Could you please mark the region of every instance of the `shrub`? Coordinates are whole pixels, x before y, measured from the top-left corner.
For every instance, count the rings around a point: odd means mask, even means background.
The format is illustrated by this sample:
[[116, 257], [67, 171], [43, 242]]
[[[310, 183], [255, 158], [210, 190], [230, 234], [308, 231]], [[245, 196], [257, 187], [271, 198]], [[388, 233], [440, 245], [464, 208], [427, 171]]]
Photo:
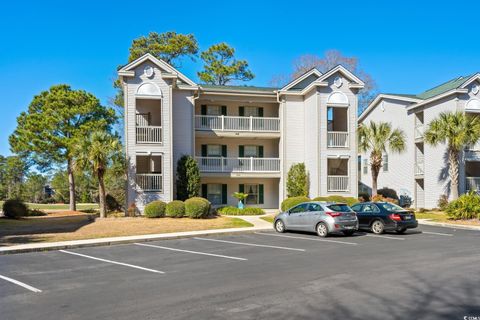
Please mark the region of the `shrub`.
[[193, 218], [206, 218], [209, 214], [211, 205], [209, 201], [203, 198], [198, 197], [194, 197], [194, 198], [187, 199], [185, 202], [185, 213], [188, 217]]
[[197, 161], [192, 157], [188, 155], [184, 155], [178, 160], [177, 165], [177, 173], [176, 177], [177, 189], [177, 199], [184, 201], [189, 198], [198, 197], [200, 193], [200, 174]]
[[444, 194], [440, 196], [437, 202], [437, 206], [438, 206], [440, 210], [445, 211], [449, 203], [447, 195]]
[[377, 190], [377, 194], [381, 195], [385, 198], [389, 198], [397, 200], [399, 200], [399, 198], [396, 191], [393, 189], [385, 187], [381, 188], [382, 189]]
[[131, 204], [130, 204], [127, 210], [127, 216], [130, 217], [134, 217], [138, 215], [139, 213], [139, 212], [135, 204], [133, 203]]
[[40, 210], [36, 209], [28, 209], [28, 211], [27, 215], [30, 216], [45, 216], [48, 214]]
[[234, 207], [230, 206], [226, 206], [218, 209], [218, 213], [225, 215], [262, 215], [266, 213], [263, 209], [254, 207], [248, 207], [241, 209]]
[[24, 202], [20, 200], [12, 199], [8, 200], [6, 200], [3, 205], [3, 211], [5, 216], [9, 218], [17, 218], [25, 216], [29, 215], [28, 214], [28, 209]]
[[185, 203], [179, 200], [175, 200], [167, 204], [166, 209], [166, 216], [177, 218], [183, 217], [185, 214]]
[[323, 197], [317, 197], [312, 200], [315, 201], [319, 201], [334, 202], [338, 202], [347, 204], [348, 206], [352, 206], [352, 205], [357, 203], [360, 201], [356, 198], [352, 197], [345, 197], [337, 195], [331, 195], [333, 196]]
[[287, 180], [286, 184], [287, 192], [287, 197], [295, 197], [302, 196], [307, 197], [309, 188], [309, 179], [307, 171], [304, 163], [299, 163], [291, 166], [288, 172]]
[[370, 201], [370, 195], [368, 193], [362, 192], [363, 193], [359, 193], [358, 198], [359, 201], [362, 202], [366, 202]]
[[450, 218], [457, 219], [480, 219], [480, 196], [473, 191], [466, 194], [461, 195], [458, 199], [451, 202], [446, 206], [446, 210], [447, 214]]
[[301, 203], [310, 201], [310, 199], [304, 196], [298, 196], [296, 197], [291, 197], [286, 199], [282, 202], [281, 207], [282, 211], [284, 211], [288, 210], [293, 207]]
[[390, 198], [386, 198], [379, 194], [372, 196], [371, 201], [374, 202], [388, 202], [396, 204], [398, 204], [398, 200]]
[[147, 218], [155, 218], [164, 217], [165, 215], [166, 203], [162, 201], [156, 200], [158, 201], [153, 201], [149, 203], [145, 206], [144, 213]]
[[105, 199], [106, 201], [106, 207], [108, 212], [117, 211], [123, 210], [122, 209], [122, 207], [115, 197], [109, 194], [107, 194]]

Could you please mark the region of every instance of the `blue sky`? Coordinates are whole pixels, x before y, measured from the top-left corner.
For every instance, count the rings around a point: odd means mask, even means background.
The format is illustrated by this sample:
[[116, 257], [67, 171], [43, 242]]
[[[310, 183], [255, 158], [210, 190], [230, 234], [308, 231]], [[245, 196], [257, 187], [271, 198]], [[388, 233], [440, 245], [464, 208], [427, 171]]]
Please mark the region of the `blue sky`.
[[[256, 77], [250, 85], [267, 85], [274, 74], [291, 72], [292, 60], [303, 54], [320, 54], [329, 49], [338, 49], [345, 55], [358, 57], [364, 70], [371, 74], [382, 92], [416, 93], [460, 75], [470, 74], [480, 70], [480, 47], [478, 21], [480, 2], [394, 1], [270, 1], [95, 1], [9, 1], [2, 4], [0, 15], [0, 108], [2, 112], [0, 119], [0, 154], [9, 154], [8, 137], [15, 128], [17, 114], [26, 109], [34, 94], [49, 88], [52, 84], [64, 83], [92, 92], [106, 104], [114, 92], [111, 85], [117, 66], [126, 62], [129, 47], [133, 39], [152, 31], [162, 32], [172, 30], [182, 33], [194, 33], [202, 49], [218, 42], [224, 41], [236, 48], [238, 58], [247, 59]], [[201, 69], [201, 61], [192, 62], [185, 60], [180, 71], [197, 81], [196, 72]]]

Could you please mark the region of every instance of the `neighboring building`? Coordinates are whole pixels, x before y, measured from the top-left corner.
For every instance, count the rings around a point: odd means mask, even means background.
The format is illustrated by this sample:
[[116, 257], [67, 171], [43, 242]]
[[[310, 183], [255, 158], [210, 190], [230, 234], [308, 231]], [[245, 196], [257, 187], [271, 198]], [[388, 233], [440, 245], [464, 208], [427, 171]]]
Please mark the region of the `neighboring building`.
[[[384, 164], [378, 179], [378, 188], [387, 187], [394, 189], [400, 194], [406, 194], [412, 197], [416, 208], [432, 208], [437, 207], [437, 202], [441, 195], [450, 196], [450, 184], [448, 172], [447, 145], [440, 145], [434, 148], [424, 142], [423, 133], [429, 123], [442, 112], [460, 111], [475, 114], [480, 113], [480, 73], [471, 76], [459, 77], [417, 95], [381, 94], [372, 102], [359, 118], [359, 124], [371, 121], [379, 121], [390, 122], [394, 128], [400, 128], [405, 131], [407, 138], [407, 150], [401, 154], [384, 154]], [[463, 193], [469, 190], [480, 189], [480, 143], [474, 146], [470, 146], [461, 154], [460, 167], [459, 192]], [[371, 189], [371, 175], [368, 154], [361, 154], [359, 159], [360, 189], [366, 191]]]
[[128, 182], [128, 204], [135, 203], [141, 211], [147, 202], [157, 199], [168, 201], [175, 199], [175, 184], [176, 162], [184, 154], [195, 156], [200, 167], [202, 188], [202, 195], [216, 205], [236, 205], [236, 199], [231, 195], [238, 190], [248, 193], [247, 205], [265, 208], [278, 208], [280, 203], [286, 196], [286, 177], [291, 164], [304, 162], [310, 175], [310, 196], [337, 194], [357, 197], [357, 156], [356, 135], [357, 113], [357, 93], [364, 85], [362, 81], [343, 67], [338, 66], [323, 74], [314, 68], [281, 89], [244, 86], [224, 86], [198, 85], [168, 64], [148, 54], [119, 69], [118, 73], [122, 80], [125, 99], [125, 137], [126, 153], [129, 159]]

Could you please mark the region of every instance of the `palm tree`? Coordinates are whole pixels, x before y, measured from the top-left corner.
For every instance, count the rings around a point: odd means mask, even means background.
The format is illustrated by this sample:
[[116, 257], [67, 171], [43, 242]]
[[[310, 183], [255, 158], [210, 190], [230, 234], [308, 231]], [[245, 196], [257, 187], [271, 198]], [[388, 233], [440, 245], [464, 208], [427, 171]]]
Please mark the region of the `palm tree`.
[[442, 112], [439, 116], [430, 122], [424, 136], [425, 141], [432, 146], [436, 146], [440, 144], [447, 144], [448, 161], [451, 192], [453, 200], [457, 199], [459, 194], [459, 156], [464, 147], [471, 144], [475, 144], [480, 138], [480, 119], [475, 116], [471, 116], [467, 115], [462, 112]]
[[370, 150], [370, 163], [372, 175], [372, 196], [377, 195], [377, 183], [378, 177], [383, 160], [383, 154], [388, 151], [402, 153], [406, 148], [406, 142], [405, 133], [400, 129], [392, 129], [391, 123], [381, 122], [376, 122], [372, 121], [366, 125], [361, 125], [358, 129], [358, 141], [359, 151], [366, 153]]
[[98, 180], [100, 216], [101, 218], [105, 218], [106, 214], [106, 196], [104, 178], [106, 172], [109, 164], [115, 157], [121, 157], [121, 145], [118, 137], [107, 132], [103, 131], [94, 131], [90, 136], [90, 137], [80, 142], [75, 150], [75, 167], [78, 169], [91, 170]]

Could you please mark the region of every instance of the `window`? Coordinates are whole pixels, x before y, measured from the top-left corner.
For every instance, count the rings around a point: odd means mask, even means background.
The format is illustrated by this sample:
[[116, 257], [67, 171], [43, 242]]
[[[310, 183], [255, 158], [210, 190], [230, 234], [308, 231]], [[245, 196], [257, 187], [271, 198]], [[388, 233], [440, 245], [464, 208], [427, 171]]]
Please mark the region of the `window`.
[[355, 205], [351, 207], [353, 211], [358, 212], [360, 212], [362, 208], [362, 205]]
[[217, 205], [222, 204], [222, 185], [220, 184], [207, 184], [207, 198], [213, 205]]
[[246, 117], [250, 117], [250, 116], [254, 117], [258, 117], [260, 116], [259, 109], [258, 107], [250, 106], [246, 106], [245, 109], [244, 114]]
[[301, 213], [307, 211], [307, 208], [308, 204], [304, 203], [305, 204], [301, 204], [289, 210], [290, 213]]
[[257, 184], [245, 184], [245, 193], [249, 194], [246, 200], [246, 204], [259, 204], [259, 185]]
[[362, 163], [361, 156], [358, 156], [358, 162], [357, 160], [358, 166], [357, 164], [358, 169], [358, 173], [359, 177], [361, 175]]
[[335, 205], [330, 205], [326, 207], [329, 208], [329, 209], [337, 212], [351, 212], [352, 210], [348, 205], [344, 204], [333, 204]]
[[323, 211], [323, 209], [321, 205], [314, 203], [310, 203], [308, 207], [308, 211], [311, 212], [316, 212]]
[[258, 157], [258, 148], [257, 146], [247, 145], [244, 148], [244, 156], [247, 157]]
[[207, 106], [207, 115], [212, 116], [217, 116], [221, 115], [221, 107], [219, 106]]
[[207, 156], [210, 157], [221, 157], [222, 155], [222, 146], [220, 145], [207, 145]]
[[385, 210], [393, 212], [398, 211], [405, 211], [405, 209], [395, 204], [391, 203], [380, 203], [379, 205], [385, 209]]
[[365, 206], [364, 204], [363, 211], [361, 212], [368, 213], [378, 213], [381, 211], [374, 205], [370, 204], [366, 204]]
[[364, 159], [363, 162], [363, 173], [366, 174], [368, 173], [368, 159]]
[[388, 156], [389, 155], [385, 154], [383, 156], [383, 172], [388, 172]]

